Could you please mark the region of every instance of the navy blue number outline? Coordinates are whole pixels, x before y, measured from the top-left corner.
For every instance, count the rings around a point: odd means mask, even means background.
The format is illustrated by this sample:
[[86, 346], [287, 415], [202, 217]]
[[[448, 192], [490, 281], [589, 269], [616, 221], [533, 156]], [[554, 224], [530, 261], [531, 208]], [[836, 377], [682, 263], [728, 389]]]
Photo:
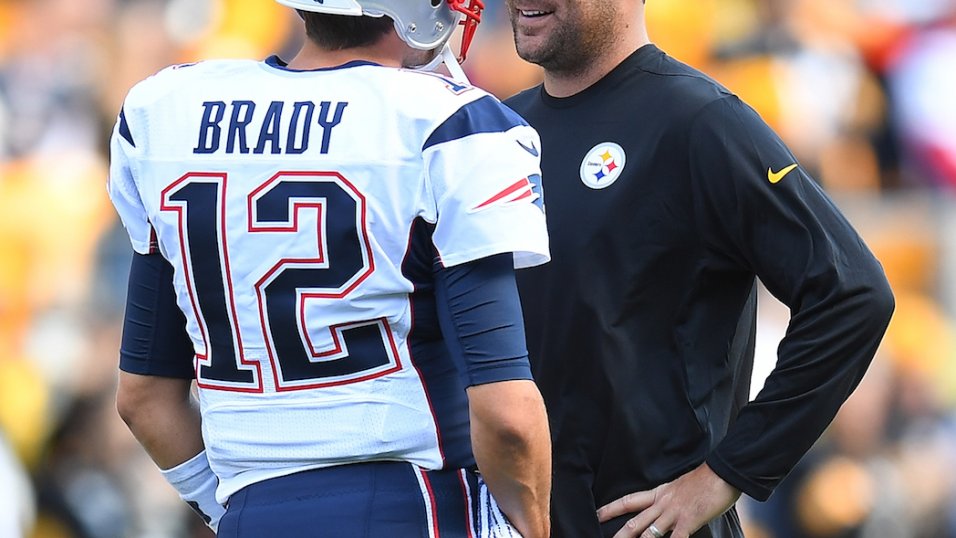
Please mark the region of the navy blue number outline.
[[[180, 251], [188, 293], [203, 340], [203, 351], [196, 355], [196, 378], [200, 387], [227, 391], [264, 393], [260, 362], [246, 360], [236, 310], [226, 237], [225, 206], [228, 178], [226, 173], [191, 172], [182, 176], [162, 191], [160, 209], [177, 213]], [[349, 345], [367, 352], [372, 358], [352, 365], [344, 373], [326, 381], [314, 382], [300, 379], [290, 382], [282, 377], [282, 360], [278, 358], [273, 341], [274, 333], [265, 313], [267, 279], [283, 272], [281, 260], [256, 283], [260, 319], [277, 391], [303, 390], [359, 382], [387, 375], [401, 369], [402, 365], [391, 327], [384, 317], [329, 326], [333, 344], [330, 350], [316, 350], [304, 328], [305, 301], [311, 297], [344, 298], [374, 272], [374, 261], [367, 231], [367, 213], [365, 196], [337, 172], [278, 172], [249, 194], [247, 208], [249, 233], [271, 232], [298, 233], [299, 208], [314, 207], [321, 212], [325, 202], [292, 202], [284, 225], [262, 225], [256, 221], [256, 201], [282, 183], [282, 177], [296, 181], [316, 181], [335, 185], [356, 202], [356, 228], [362, 244], [364, 262], [362, 269], [333, 291], [317, 291], [297, 294], [298, 329], [303, 345], [315, 363], [327, 363], [349, 357]], [[190, 239], [199, 242], [209, 239], [190, 231], [189, 187], [204, 185], [215, 185], [217, 256], [212, 256], [209, 248], [194, 253]], [[230, 330], [211, 336], [205, 316], [194, 265], [217, 264], [212, 271], [207, 266], [202, 274], [219, 274], [222, 278], [218, 286], [204, 285], [204, 295], [221, 291], [224, 299], [228, 298], [227, 316]], [[294, 260], [298, 263], [308, 262], [324, 264], [323, 219], [319, 214], [317, 236], [320, 258], [313, 260]], [[208, 225], [210, 211], [192, 215], [193, 226], [202, 218], [202, 225]], [[211, 345], [223, 338], [227, 331], [231, 346]], [[218, 358], [231, 347], [232, 361]]]

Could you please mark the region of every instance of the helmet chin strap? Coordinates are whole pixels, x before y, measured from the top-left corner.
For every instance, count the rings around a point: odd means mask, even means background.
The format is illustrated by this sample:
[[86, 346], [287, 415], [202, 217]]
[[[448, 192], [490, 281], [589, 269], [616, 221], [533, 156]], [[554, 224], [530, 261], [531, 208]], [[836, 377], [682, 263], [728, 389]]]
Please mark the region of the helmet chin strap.
[[450, 46], [446, 43], [443, 47], [440, 56], [443, 60], [452, 77], [455, 81], [470, 84], [470, 82], [468, 78], [455, 55], [452, 51]]
[[470, 84], [470, 82], [451, 49], [450, 45], [446, 43], [438, 54], [428, 63], [424, 65], [416, 67], [413, 69], [424, 71], [433, 72], [444, 62], [452, 78], [457, 82]]

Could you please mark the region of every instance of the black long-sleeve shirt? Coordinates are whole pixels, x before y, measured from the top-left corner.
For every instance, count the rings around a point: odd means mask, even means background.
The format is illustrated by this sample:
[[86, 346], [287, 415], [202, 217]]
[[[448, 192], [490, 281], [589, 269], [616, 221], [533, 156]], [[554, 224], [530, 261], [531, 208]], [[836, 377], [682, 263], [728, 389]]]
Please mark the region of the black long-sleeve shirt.
[[[548, 407], [555, 449], [553, 515], [554, 537], [602, 536], [593, 509], [626, 494], [655, 487], [707, 462], [718, 475], [753, 498], [765, 500], [824, 430], [867, 369], [891, 315], [894, 301], [881, 267], [848, 222], [780, 140], [751, 108], [710, 79], [648, 44], [596, 84], [571, 98], [553, 98], [538, 86], [507, 101], [541, 133], [543, 182], [553, 262], [518, 274], [533, 370]], [[792, 318], [775, 368], [755, 401], [747, 403], [754, 348], [756, 276], [791, 310]], [[733, 510], [694, 536], [743, 536]], [[626, 519], [602, 529], [609, 537]]]

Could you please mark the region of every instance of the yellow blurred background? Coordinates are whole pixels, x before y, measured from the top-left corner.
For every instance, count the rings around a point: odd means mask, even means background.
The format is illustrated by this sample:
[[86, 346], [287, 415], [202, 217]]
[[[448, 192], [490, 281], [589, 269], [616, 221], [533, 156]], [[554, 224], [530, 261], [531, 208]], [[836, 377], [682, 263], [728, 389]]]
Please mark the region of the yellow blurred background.
[[[956, 538], [956, 99], [956, 0], [649, 0], [648, 23], [653, 41], [672, 55], [705, 71], [749, 102], [778, 131], [856, 225], [885, 266], [897, 296], [897, 313], [870, 373], [824, 437], [767, 503], [741, 502], [748, 538], [859, 537]], [[128, 88], [166, 65], [209, 58], [291, 56], [302, 37], [293, 12], [268, 0], [0, 0], [0, 538], [209, 536], [199, 521], [181, 504], [125, 429], [114, 411], [113, 394], [130, 247], [105, 194], [108, 134]], [[465, 69], [474, 82], [503, 98], [540, 81], [540, 71], [516, 58], [501, 0], [491, 0]], [[786, 329], [788, 311], [766, 296], [760, 311], [756, 391], [774, 359], [777, 342]]]

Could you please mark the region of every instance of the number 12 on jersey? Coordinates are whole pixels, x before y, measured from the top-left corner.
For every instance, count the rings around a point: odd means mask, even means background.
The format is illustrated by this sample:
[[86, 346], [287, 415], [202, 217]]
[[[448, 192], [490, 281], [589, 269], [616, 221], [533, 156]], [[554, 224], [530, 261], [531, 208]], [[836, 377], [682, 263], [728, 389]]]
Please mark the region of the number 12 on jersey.
[[[336, 172], [280, 172], [250, 192], [246, 199], [246, 234], [297, 234], [297, 241], [314, 241], [318, 246], [315, 257], [284, 257], [280, 251], [271, 267], [254, 282], [260, 324], [277, 391], [301, 390], [358, 382], [390, 374], [402, 368], [393, 334], [386, 319], [359, 320], [318, 328], [307, 325], [305, 304], [312, 299], [344, 299], [376, 270], [367, 231], [366, 198], [347, 180]], [[261, 364], [245, 357], [237, 310], [226, 230], [228, 173], [194, 172], [183, 176], [162, 191], [160, 210], [177, 213], [183, 273], [204, 344], [204, 351], [197, 354], [197, 379], [200, 387], [243, 392], [264, 392]], [[330, 331], [332, 345], [317, 350], [309, 336], [310, 329]], [[300, 228], [299, 217], [303, 210], [315, 210], [317, 226], [311, 230]]]

